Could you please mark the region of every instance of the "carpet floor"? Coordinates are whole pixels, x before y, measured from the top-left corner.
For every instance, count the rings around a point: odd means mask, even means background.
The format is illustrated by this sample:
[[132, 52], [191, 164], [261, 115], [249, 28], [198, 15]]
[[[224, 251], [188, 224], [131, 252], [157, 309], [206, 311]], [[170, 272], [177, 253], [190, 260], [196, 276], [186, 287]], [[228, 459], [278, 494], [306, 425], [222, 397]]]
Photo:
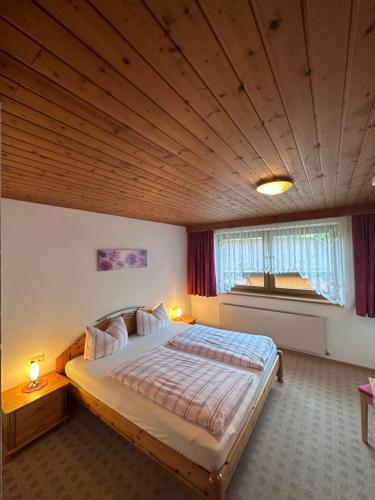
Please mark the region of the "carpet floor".
[[[369, 409], [369, 440], [374, 446], [362, 444], [360, 432], [360, 407], [357, 386], [366, 382], [371, 371], [297, 353], [285, 352], [285, 384], [275, 383], [227, 493], [228, 500], [300, 500], [305, 499], [370, 500], [375, 498], [375, 410]], [[76, 408], [67, 423], [50, 432], [23, 450], [3, 466], [3, 499], [8, 500], [79, 500], [83, 499], [100, 500], [199, 500], [200, 496], [142, 453], [84, 409]]]

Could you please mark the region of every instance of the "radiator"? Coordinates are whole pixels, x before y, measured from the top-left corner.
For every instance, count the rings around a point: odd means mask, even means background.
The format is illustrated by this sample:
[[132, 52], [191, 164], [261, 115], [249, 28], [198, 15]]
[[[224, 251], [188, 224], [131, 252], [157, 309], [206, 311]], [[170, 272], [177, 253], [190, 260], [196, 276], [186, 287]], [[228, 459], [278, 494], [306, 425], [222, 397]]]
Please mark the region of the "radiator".
[[222, 303], [220, 306], [220, 327], [224, 329], [264, 335], [272, 337], [275, 342], [278, 346], [300, 351], [322, 355], [326, 353], [326, 337], [325, 322], [324, 318], [316, 316], [282, 311], [237, 305], [237, 304]]

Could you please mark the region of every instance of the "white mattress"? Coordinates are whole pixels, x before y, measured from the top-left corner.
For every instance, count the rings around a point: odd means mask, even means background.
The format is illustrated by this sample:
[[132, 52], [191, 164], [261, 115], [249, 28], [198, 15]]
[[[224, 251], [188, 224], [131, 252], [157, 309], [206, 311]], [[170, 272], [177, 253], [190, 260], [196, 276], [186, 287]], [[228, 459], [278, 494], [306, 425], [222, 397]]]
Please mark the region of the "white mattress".
[[272, 367], [276, 352], [271, 356], [264, 371], [250, 370], [254, 375], [254, 379], [247, 394], [234, 417], [224, 433], [220, 438], [214, 436], [207, 430], [190, 422], [149, 400], [140, 394], [120, 383], [107, 377], [108, 371], [127, 360], [134, 359], [150, 348], [165, 344], [172, 337], [190, 327], [190, 325], [173, 323], [169, 328], [151, 336], [142, 336], [134, 335], [129, 338], [129, 343], [125, 350], [110, 356], [93, 361], [84, 360], [82, 355], [68, 362], [65, 368], [67, 376], [75, 383], [86, 391], [159, 440], [201, 466], [210, 471], [220, 468], [224, 463], [231, 448], [254, 401], [265, 382], [266, 376]]

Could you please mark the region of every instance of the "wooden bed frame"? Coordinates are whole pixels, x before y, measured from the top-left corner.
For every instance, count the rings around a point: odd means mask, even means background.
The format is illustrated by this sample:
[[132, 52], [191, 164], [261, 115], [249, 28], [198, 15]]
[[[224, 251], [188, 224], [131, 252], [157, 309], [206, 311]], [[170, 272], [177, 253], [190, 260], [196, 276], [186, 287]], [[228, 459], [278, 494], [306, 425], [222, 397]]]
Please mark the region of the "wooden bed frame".
[[[71, 381], [70, 392], [75, 399], [117, 432], [190, 486], [211, 500], [224, 500], [228, 486], [267, 398], [273, 382], [276, 377], [280, 383], [283, 378], [283, 371], [282, 352], [278, 351], [272, 368], [269, 373], [265, 384], [258, 396], [237, 438], [230, 451], [224, 464], [219, 470], [209, 471], [195, 463], [149, 434]], [[95, 326], [101, 329], [105, 329], [113, 318], [122, 315], [126, 323], [129, 335], [136, 334], [136, 308], [129, 308], [118, 311], [98, 320]], [[84, 353], [85, 333], [56, 359], [56, 370], [60, 373], [65, 373], [65, 366], [68, 361]]]

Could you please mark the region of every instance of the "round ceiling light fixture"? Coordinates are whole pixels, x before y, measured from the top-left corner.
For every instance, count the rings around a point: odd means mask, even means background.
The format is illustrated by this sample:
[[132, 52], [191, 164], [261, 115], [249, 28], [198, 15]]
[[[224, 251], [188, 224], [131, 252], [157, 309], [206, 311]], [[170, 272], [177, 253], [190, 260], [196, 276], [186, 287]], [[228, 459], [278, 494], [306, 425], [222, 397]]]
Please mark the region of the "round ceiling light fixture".
[[260, 193], [273, 196], [285, 192], [290, 189], [293, 185], [292, 179], [288, 178], [277, 178], [266, 181], [262, 181], [257, 184], [256, 189]]

